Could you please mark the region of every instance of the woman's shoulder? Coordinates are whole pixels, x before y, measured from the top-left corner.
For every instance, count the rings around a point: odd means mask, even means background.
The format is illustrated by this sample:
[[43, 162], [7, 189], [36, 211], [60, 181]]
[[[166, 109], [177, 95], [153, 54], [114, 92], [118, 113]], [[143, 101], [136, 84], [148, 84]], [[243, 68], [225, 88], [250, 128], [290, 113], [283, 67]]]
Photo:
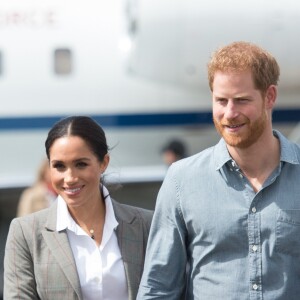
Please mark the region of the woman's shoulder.
[[134, 218], [139, 218], [148, 222], [152, 220], [153, 212], [154, 211], [150, 210], [139, 207], [129, 205], [120, 203], [112, 199], [112, 201], [116, 216], [118, 218], [120, 217], [125, 218], [125, 222], [127, 219], [128, 221], [133, 219]]
[[11, 222], [11, 225], [15, 225], [16, 226], [17, 224], [23, 228], [26, 227], [30, 227], [31, 229], [34, 225], [35, 228], [37, 228], [41, 226], [45, 227], [45, 223], [49, 215], [50, 209], [51, 208], [46, 208], [24, 216], [14, 218]]

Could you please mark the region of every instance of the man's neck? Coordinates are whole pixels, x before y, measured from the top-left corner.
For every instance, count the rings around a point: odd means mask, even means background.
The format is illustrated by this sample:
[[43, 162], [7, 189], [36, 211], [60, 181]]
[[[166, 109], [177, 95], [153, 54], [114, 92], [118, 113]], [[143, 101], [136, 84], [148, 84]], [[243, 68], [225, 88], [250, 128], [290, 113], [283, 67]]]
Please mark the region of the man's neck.
[[239, 166], [244, 175], [246, 176], [252, 185], [253, 188], [256, 192], [261, 189], [262, 185], [278, 165], [280, 160], [280, 144], [278, 139], [272, 134], [267, 137], [262, 137], [254, 144], [249, 147], [244, 149], [228, 146], [228, 150], [232, 157]]

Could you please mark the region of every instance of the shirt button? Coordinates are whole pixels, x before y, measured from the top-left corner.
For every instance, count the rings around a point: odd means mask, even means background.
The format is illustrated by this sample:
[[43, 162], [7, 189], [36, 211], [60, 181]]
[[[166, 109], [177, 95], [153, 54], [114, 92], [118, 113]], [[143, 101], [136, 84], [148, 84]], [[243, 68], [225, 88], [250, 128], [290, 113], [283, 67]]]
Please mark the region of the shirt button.
[[251, 210], [254, 214], [256, 212], [256, 208], [254, 207], [253, 206]]
[[257, 290], [258, 289], [258, 285], [257, 284], [253, 284], [252, 286], [253, 290]]
[[238, 175], [240, 176], [238, 177], [243, 178], [243, 175], [241, 174]]
[[252, 248], [253, 252], [256, 252], [258, 249], [257, 245], [253, 245]]

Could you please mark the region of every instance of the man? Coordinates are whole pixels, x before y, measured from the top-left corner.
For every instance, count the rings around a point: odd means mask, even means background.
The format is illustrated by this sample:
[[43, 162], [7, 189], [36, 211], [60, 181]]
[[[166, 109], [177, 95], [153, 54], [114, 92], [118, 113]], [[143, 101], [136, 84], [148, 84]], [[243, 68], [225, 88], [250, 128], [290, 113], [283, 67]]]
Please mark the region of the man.
[[149, 239], [144, 272], [138, 296], [138, 300], [157, 299], [178, 300], [186, 289], [186, 299], [216, 300], [223, 299], [254, 299], [273, 300], [278, 299], [293, 300], [300, 299], [300, 149], [277, 131], [272, 130], [272, 113], [277, 97], [277, 84], [279, 77], [279, 68], [275, 59], [266, 51], [255, 45], [244, 42], [235, 42], [218, 50], [213, 56], [208, 66], [209, 85], [212, 92], [213, 116], [215, 126], [222, 138], [217, 145], [198, 154], [175, 163], [170, 168], [159, 193]]

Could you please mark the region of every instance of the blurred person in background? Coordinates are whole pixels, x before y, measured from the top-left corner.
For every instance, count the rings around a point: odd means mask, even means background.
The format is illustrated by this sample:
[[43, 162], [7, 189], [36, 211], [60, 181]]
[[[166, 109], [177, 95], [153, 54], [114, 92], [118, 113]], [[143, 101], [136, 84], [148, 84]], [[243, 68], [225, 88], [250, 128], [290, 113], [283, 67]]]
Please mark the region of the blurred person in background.
[[145, 252], [152, 215], [151, 211], [118, 203], [112, 199], [103, 182], [103, 175], [110, 161], [105, 134], [102, 128], [91, 118], [84, 116], [74, 116], [63, 119], [54, 125], [48, 134], [45, 144], [47, 156], [50, 164], [50, 172], [52, 184], [58, 196], [57, 201], [50, 208], [19, 218], [15, 218], [11, 223], [6, 243], [4, 263], [4, 298], [29, 300], [40, 299], [63, 299], [94, 300], [102, 299], [123, 300], [135, 300], [137, 293], [143, 269]]
[[183, 158], [187, 157], [187, 152], [185, 142], [175, 139], [173, 140], [172, 140], [162, 148], [162, 156], [164, 163], [168, 166], [169, 166], [173, 163]]
[[23, 216], [40, 210], [49, 207], [56, 199], [57, 195], [54, 189], [53, 189], [50, 177], [50, 171], [48, 158], [42, 161], [42, 162], [39, 168], [36, 181], [33, 186], [27, 188], [22, 192], [17, 208], [17, 217]]

